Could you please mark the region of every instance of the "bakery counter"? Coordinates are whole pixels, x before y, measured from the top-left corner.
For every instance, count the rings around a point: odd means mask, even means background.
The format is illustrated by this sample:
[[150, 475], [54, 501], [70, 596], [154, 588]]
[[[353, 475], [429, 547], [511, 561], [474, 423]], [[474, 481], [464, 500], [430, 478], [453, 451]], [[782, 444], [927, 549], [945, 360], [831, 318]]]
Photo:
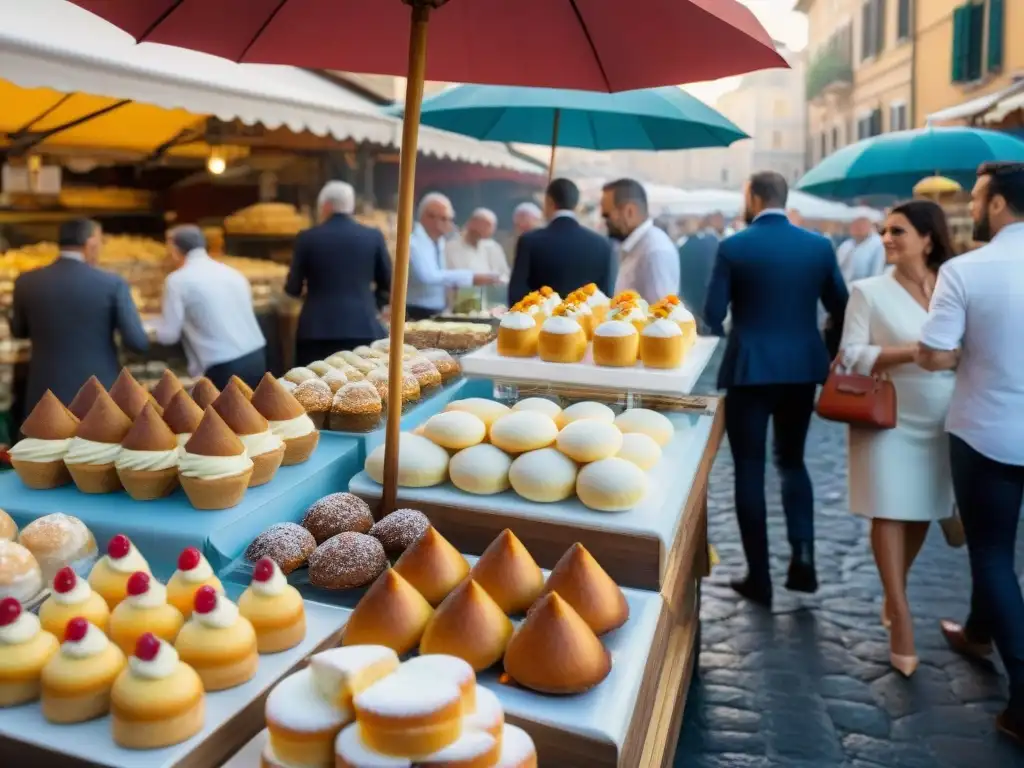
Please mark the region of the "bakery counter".
[[[254, 737], [263, 726], [263, 702], [274, 684], [297, 667], [311, 654], [335, 646], [349, 611], [307, 601], [305, 608], [307, 627], [305, 639], [293, 649], [279, 653], [260, 656], [257, 672], [253, 680], [238, 687], [206, 695], [205, 726], [195, 737], [175, 746], [147, 751], [136, 751], [120, 748], [112, 741], [110, 717], [69, 725], [54, 725], [42, 717], [39, 702], [4, 709], [0, 722], [0, 766], [45, 766], [49, 768], [80, 768], [102, 766], [117, 768], [211, 768], [220, 764]], [[237, 599], [242, 587], [227, 584], [226, 589], [231, 599]]]
[[0, 473], [0, 496], [4, 508], [20, 527], [43, 515], [60, 512], [78, 516], [90, 529], [102, 547], [116, 533], [127, 534], [147, 556], [154, 573], [160, 579], [167, 579], [176, 568], [176, 560], [183, 547], [194, 546], [202, 549], [216, 570], [239, 556], [258, 533], [277, 521], [296, 519], [314, 501], [344, 486], [361, 465], [359, 441], [337, 438], [322, 442], [306, 463], [280, 468], [271, 483], [248, 490], [239, 505], [221, 511], [202, 511], [192, 508], [180, 488], [167, 498], [142, 502], [134, 501], [124, 493], [97, 495], [82, 494], [73, 486], [44, 491], [26, 489], [14, 472]]

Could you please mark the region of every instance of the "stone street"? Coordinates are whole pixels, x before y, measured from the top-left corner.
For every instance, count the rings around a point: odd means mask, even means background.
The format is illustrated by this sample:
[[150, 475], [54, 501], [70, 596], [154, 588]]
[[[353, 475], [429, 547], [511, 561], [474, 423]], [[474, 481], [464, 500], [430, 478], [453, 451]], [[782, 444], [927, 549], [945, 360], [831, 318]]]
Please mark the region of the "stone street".
[[1024, 753], [994, 733], [993, 718], [1005, 700], [1005, 683], [997, 671], [973, 666], [948, 650], [937, 627], [938, 618], [965, 616], [970, 582], [966, 550], [949, 549], [936, 525], [911, 575], [910, 594], [921, 666], [911, 680], [902, 679], [888, 664], [887, 636], [879, 622], [881, 590], [867, 540], [867, 522], [850, 515], [846, 508], [845, 427], [814, 419], [808, 443], [808, 462], [816, 493], [817, 560], [821, 589], [815, 596], [789, 594], [782, 588], [788, 557], [777, 476], [769, 470], [768, 495], [776, 605], [771, 613], [743, 602], [728, 588], [729, 579], [742, 575], [744, 564], [732, 503], [732, 462], [724, 440], [712, 476], [709, 503], [709, 536], [722, 561], [704, 585], [700, 680], [691, 690], [675, 764], [687, 768], [1010, 768], [1024, 765]]

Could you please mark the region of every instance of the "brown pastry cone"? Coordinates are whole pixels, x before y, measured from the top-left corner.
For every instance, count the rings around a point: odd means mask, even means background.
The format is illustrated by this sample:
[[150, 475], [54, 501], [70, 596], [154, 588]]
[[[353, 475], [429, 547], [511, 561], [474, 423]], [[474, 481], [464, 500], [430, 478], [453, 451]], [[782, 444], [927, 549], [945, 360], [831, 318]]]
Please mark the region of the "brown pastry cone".
[[150, 393], [160, 407], [166, 409], [173, 398], [177, 393], [184, 390], [184, 388], [177, 376], [169, 369], [165, 369], [159, 381]]
[[247, 400], [251, 400], [253, 396], [254, 392], [253, 388], [251, 387], [237, 375], [232, 375], [228, 382], [228, 386], [233, 385], [238, 388]]
[[489, 668], [501, 660], [513, 631], [512, 623], [499, 606], [479, 584], [471, 577], [463, 581], [441, 604], [434, 612], [424, 631], [420, 646], [420, 654], [445, 654], [462, 658], [478, 672]]
[[162, 415], [165, 422], [174, 434], [192, 434], [196, 429], [203, 418], [203, 409], [200, 408], [186, 391], [182, 390], [173, 395]]
[[[51, 391], [47, 390], [22, 424], [21, 432], [24, 437], [42, 440], [66, 440], [74, 436], [79, 424], [79, 419], [67, 409]], [[12, 465], [23, 484], [31, 489], [46, 490], [62, 486], [71, 482], [71, 477], [62, 459], [46, 462], [26, 461], [11, 457]]]
[[611, 669], [611, 655], [586, 623], [572, 607], [556, 593], [549, 593], [538, 601], [510, 639], [504, 658], [504, 670], [518, 685], [542, 693], [564, 695], [582, 693], [596, 686], [606, 678]]
[[[122, 441], [122, 448], [135, 451], [168, 451], [177, 449], [177, 441], [174, 434], [159, 414], [154, 403], [147, 403]], [[135, 470], [122, 468], [117, 470], [121, 482], [130, 497], [138, 501], [158, 499], [170, 494], [179, 486], [177, 465], [157, 470]]]
[[493, 599], [507, 615], [523, 614], [540, 597], [544, 589], [544, 577], [540, 568], [522, 543], [510, 529], [504, 529], [487, 548], [471, 569], [471, 576]]
[[[249, 484], [254, 469], [250, 468], [236, 475], [212, 480], [185, 476], [179, 473], [180, 483], [193, 507], [202, 510], [218, 510], [233, 507], [241, 501]], [[239, 456], [245, 449], [243, 444], [211, 406], [206, 411], [202, 420], [184, 447], [187, 453], [209, 456]]]
[[94, 403], [99, 392], [104, 392], [106, 391], [96, 376], [91, 376], [78, 391], [68, 407], [68, 408], [78, 419], [83, 420]]
[[390, 648], [400, 655], [406, 654], [418, 645], [433, 611], [430, 605], [414, 587], [393, 569], [386, 569], [374, 582], [361, 599], [347, 621], [342, 638], [342, 645], [382, 645]]
[[571, 605], [597, 635], [602, 635], [623, 625], [629, 618], [629, 606], [621, 589], [582, 544], [576, 542], [560, 559], [549, 575], [543, 593], [556, 592]]
[[467, 560], [431, 525], [418, 541], [406, 550], [394, 565], [394, 569], [410, 583], [433, 606], [438, 606], [448, 595], [468, 574], [470, 569]]
[[205, 411], [217, 398], [221, 394], [219, 389], [206, 377], [200, 377], [194, 384], [190, 393], [191, 397], [200, 408]]
[[[75, 437], [97, 443], [120, 444], [131, 428], [133, 422], [106, 392], [98, 394], [92, 407], [77, 428]], [[113, 462], [103, 464], [68, 464], [68, 470], [77, 488], [83, 493], [96, 494], [110, 493], [121, 489], [122, 485]]]
[[132, 375], [127, 368], [123, 367], [109, 394], [113, 400], [130, 419], [137, 418], [144, 405], [152, 399], [149, 393]]
[[[270, 427], [268, 420], [259, 413], [240, 388], [232, 382], [228, 384], [212, 405], [230, 429], [238, 436], [257, 434], [268, 431]], [[265, 484], [271, 480], [281, 465], [285, 454], [285, 448], [282, 444], [277, 450], [250, 456], [255, 466], [248, 486], [253, 487]]]
[[[252, 404], [261, 415], [269, 421], [285, 421], [302, 416], [306, 412], [303, 407], [270, 373], [266, 373], [251, 397]], [[307, 461], [319, 443], [319, 432], [315, 431], [301, 437], [284, 440], [285, 450], [282, 466], [290, 466]]]

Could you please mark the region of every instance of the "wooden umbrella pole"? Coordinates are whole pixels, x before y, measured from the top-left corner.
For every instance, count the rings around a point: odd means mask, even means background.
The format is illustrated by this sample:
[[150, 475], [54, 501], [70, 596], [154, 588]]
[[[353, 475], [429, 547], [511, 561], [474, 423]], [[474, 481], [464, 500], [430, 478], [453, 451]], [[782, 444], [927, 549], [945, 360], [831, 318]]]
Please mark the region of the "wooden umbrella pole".
[[414, 189], [419, 127], [425, 78], [428, 24], [430, 7], [422, 2], [413, 2], [409, 46], [409, 55], [400, 165], [396, 255], [392, 277], [388, 392], [385, 453], [381, 515], [387, 515], [396, 507], [403, 380], [403, 347], [410, 246], [414, 214]]
[[557, 147], [560, 125], [561, 112], [560, 108], [554, 110], [551, 148], [551, 152], [548, 171], [548, 184], [554, 179], [553, 178], [555, 167]]

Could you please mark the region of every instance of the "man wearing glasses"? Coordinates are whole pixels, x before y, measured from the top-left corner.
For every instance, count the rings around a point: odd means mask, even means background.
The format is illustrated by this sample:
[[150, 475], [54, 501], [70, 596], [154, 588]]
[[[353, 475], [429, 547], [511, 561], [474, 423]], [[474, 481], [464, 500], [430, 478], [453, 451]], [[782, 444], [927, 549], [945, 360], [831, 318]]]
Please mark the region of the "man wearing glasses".
[[418, 210], [418, 222], [415, 226], [410, 241], [410, 267], [407, 297], [407, 317], [411, 320], [426, 319], [445, 311], [447, 303], [448, 289], [497, 284], [501, 279], [495, 273], [477, 273], [463, 269], [446, 269], [444, 254], [445, 238], [453, 228], [454, 210], [448, 198], [439, 193], [429, 193], [421, 199]]

